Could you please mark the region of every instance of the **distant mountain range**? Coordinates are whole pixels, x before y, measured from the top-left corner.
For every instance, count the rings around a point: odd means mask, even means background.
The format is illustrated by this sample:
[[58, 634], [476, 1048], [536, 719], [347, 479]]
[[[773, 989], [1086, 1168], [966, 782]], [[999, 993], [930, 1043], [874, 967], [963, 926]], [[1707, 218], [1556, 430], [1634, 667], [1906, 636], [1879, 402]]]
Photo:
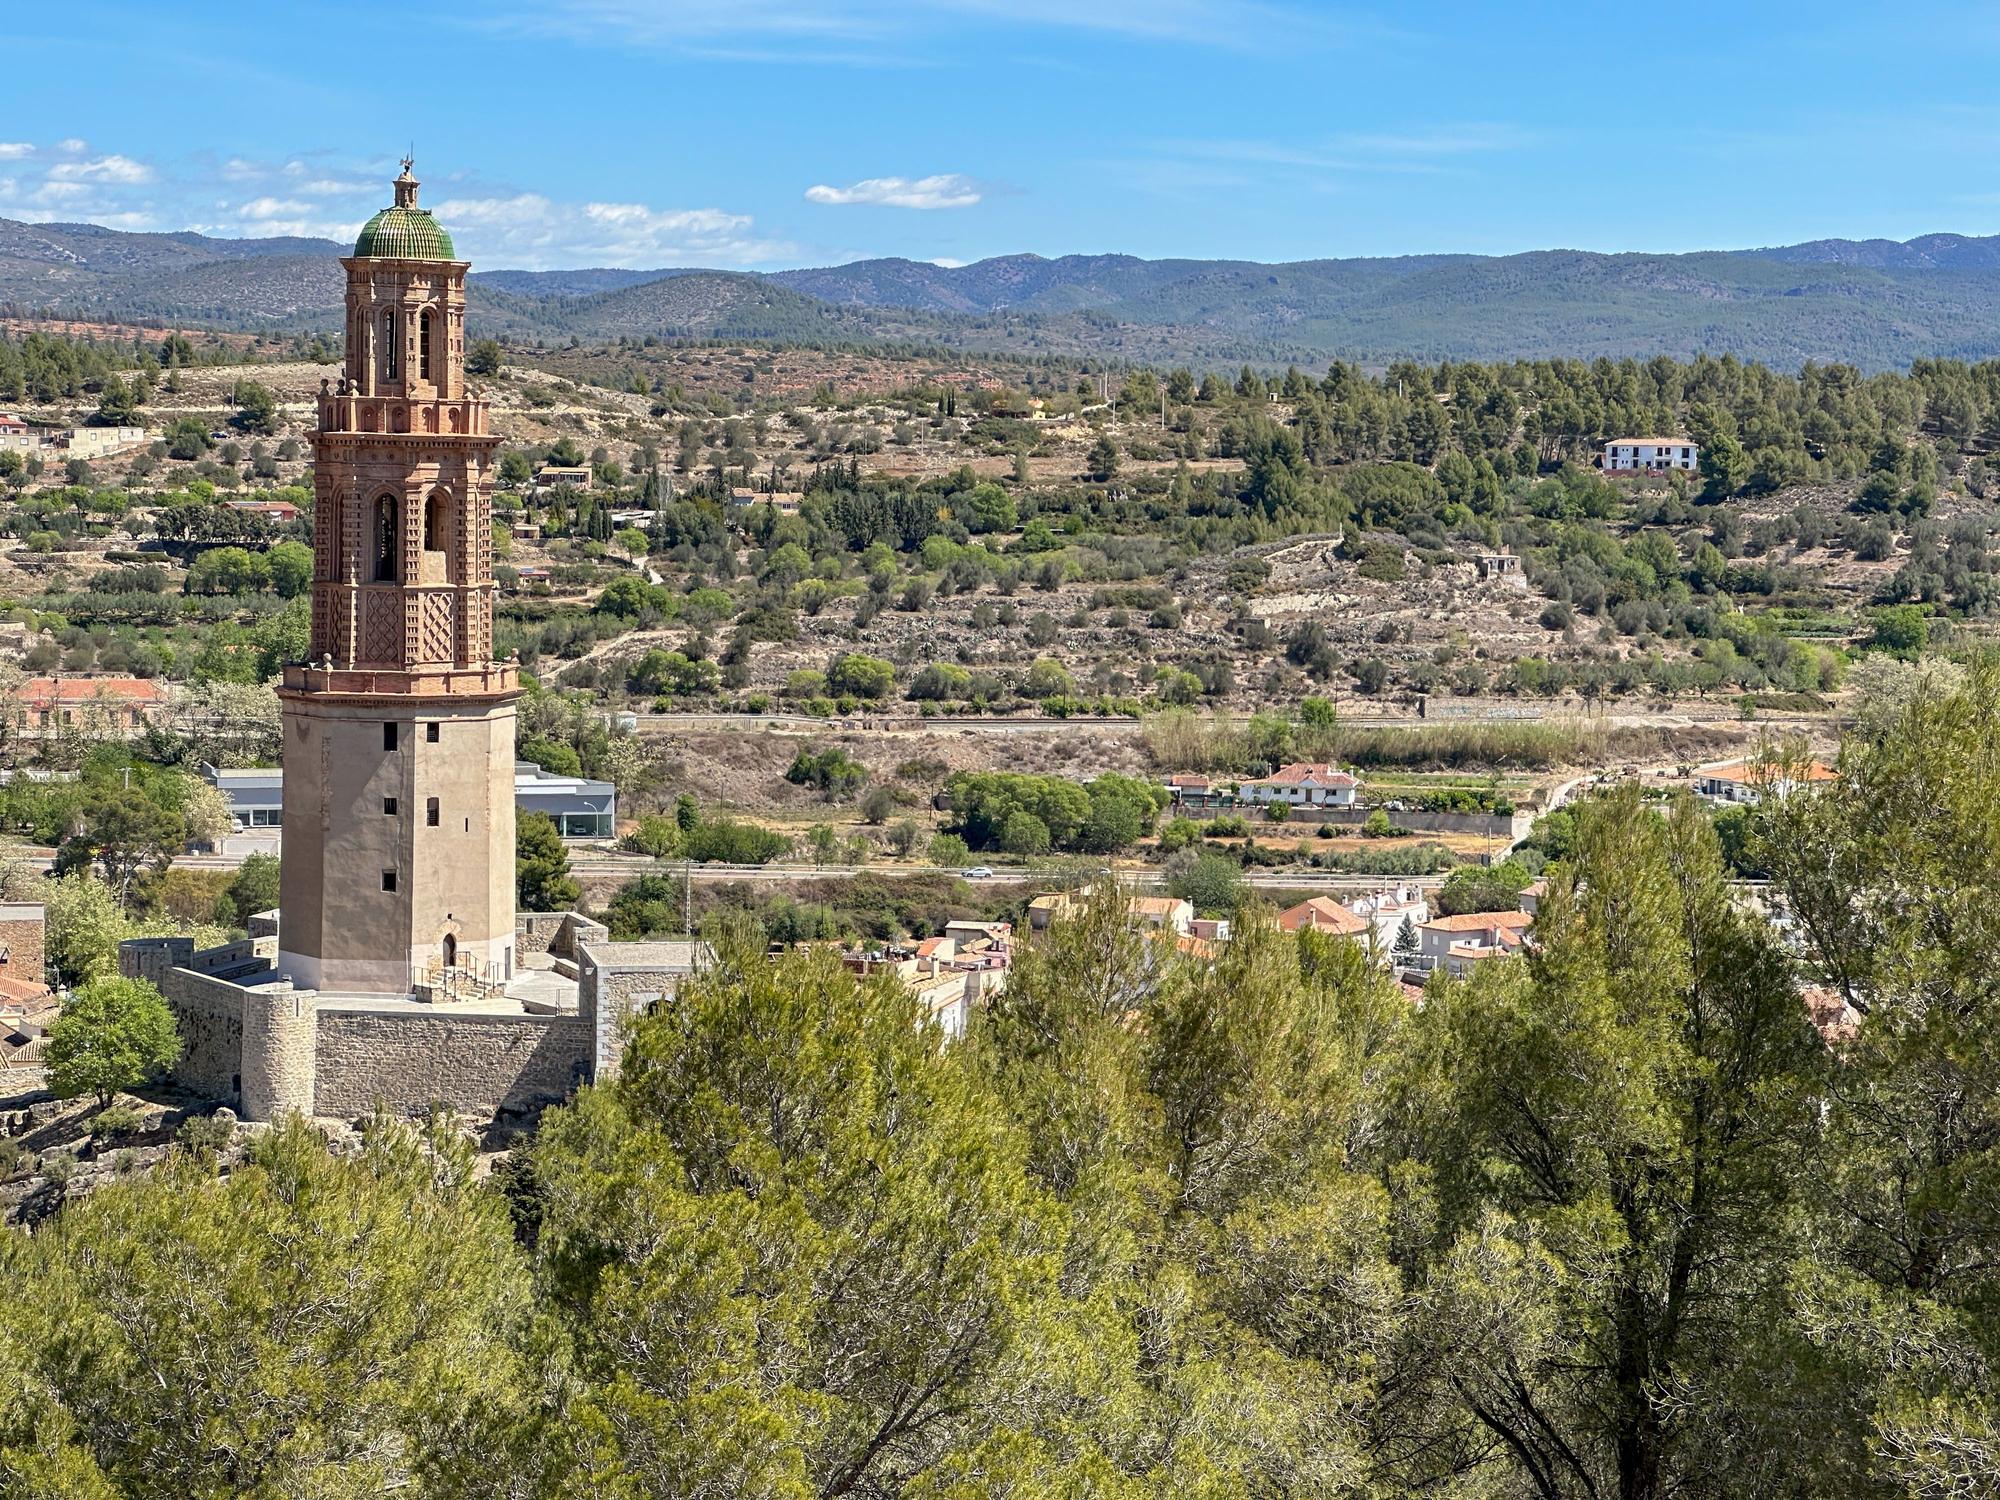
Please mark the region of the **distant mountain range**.
[[[850, 343], [927, 342], [1024, 354], [1062, 353], [1197, 364], [1460, 358], [1578, 358], [1725, 353], [1789, 368], [1811, 359], [1893, 369], [1921, 357], [2000, 357], [2000, 238], [1934, 234], [1904, 242], [1829, 240], [1755, 250], [1616, 255], [1556, 250], [1505, 256], [1440, 255], [1291, 262], [1147, 260], [1122, 255], [1002, 256], [955, 268], [891, 258], [767, 274], [675, 269], [479, 270], [471, 276], [474, 333], [528, 341], [664, 336]], [[304, 238], [221, 239], [192, 234], [132, 234], [90, 225], [28, 224], [0, 218], [0, 307], [81, 317], [154, 319], [228, 328], [319, 329], [337, 326], [342, 290], [337, 243]]]

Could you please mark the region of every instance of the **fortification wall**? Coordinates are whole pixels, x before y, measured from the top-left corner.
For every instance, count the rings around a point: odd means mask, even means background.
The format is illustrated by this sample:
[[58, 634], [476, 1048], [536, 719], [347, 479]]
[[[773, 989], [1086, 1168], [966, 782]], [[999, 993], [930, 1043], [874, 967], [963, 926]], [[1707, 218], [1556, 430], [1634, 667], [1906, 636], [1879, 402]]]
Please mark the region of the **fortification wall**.
[[582, 946], [587, 943], [605, 941], [609, 931], [601, 924], [573, 912], [540, 913], [517, 912], [515, 917], [516, 955], [543, 954], [574, 960], [579, 957]]
[[242, 1008], [245, 992], [241, 987], [177, 967], [156, 982], [173, 1010], [182, 1038], [183, 1054], [173, 1070], [174, 1081], [192, 1093], [233, 1105], [241, 1103], [244, 1035]]
[[578, 1017], [490, 1015], [322, 1006], [317, 1013], [315, 1114], [348, 1118], [371, 1112], [378, 1102], [399, 1113], [417, 1113], [441, 1103], [477, 1119], [507, 1112], [529, 1112], [564, 1100], [588, 1075], [592, 1050], [591, 1030]]

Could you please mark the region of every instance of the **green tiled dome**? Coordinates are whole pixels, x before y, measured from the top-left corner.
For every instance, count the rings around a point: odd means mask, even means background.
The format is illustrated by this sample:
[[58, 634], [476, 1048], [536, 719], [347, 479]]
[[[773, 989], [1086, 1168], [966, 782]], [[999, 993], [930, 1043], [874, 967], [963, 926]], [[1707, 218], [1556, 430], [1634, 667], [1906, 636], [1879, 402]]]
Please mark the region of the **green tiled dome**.
[[353, 255], [360, 257], [451, 261], [456, 259], [451, 237], [428, 210], [398, 205], [381, 210], [366, 222], [357, 239]]

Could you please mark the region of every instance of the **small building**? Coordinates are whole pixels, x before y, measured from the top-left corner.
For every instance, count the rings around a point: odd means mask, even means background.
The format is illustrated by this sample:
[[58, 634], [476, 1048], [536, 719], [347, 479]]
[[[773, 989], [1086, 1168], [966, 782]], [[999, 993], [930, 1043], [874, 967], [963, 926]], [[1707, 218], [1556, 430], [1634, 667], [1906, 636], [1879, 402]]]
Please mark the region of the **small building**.
[[155, 679], [127, 677], [78, 677], [36, 677], [25, 680], [10, 696], [8, 707], [26, 733], [44, 733], [71, 727], [98, 732], [134, 734], [161, 716], [171, 703], [171, 689]]
[[538, 544], [542, 539], [543, 531], [539, 523], [523, 520], [516, 520], [510, 525], [509, 532], [513, 540]]
[[1197, 773], [1178, 773], [1168, 777], [1164, 783], [1169, 796], [1169, 805], [1175, 809], [1201, 811], [1234, 806], [1236, 798], [1234, 788]]
[[1420, 888], [1406, 884], [1373, 893], [1350, 902], [1347, 908], [1358, 918], [1372, 925], [1377, 942], [1385, 953], [1392, 950], [1405, 922], [1416, 928], [1429, 921], [1431, 914], [1426, 896]]
[[1693, 775], [1696, 794], [1713, 802], [1750, 806], [1758, 805], [1766, 791], [1781, 799], [1803, 784], [1830, 782], [1838, 776], [1833, 768], [1816, 759], [1807, 763], [1803, 769], [1781, 766], [1776, 763], [1739, 760], [1698, 768]]
[[50, 996], [45, 964], [45, 908], [41, 902], [0, 902], [0, 1008], [18, 1017], [44, 1007]]
[[546, 813], [564, 838], [610, 838], [614, 835], [616, 818], [616, 790], [614, 784], [550, 772], [531, 762], [515, 763], [515, 800], [518, 813]]
[[1128, 910], [1135, 925], [1145, 928], [1156, 928], [1183, 936], [1190, 935], [1195, 916], [1193, 905], [1184, 899], [1167, 896], [1135, 896], [1130, 898]]
[[1360, 780], [1328, 763], [1288, 763], [1269, 777], [1240, 783], [1238, 796], [1243, 802], [1264, 805], [1281, 802], [1293, 806], [1324, 807], [1352, 807], [1356, 804]]
[[1525, 590], [1529, 585], [1519, 556], [1509, 553], [1490, 553], [1480, 555], [1476, 560], [1478, 575], [1482, 581], [1497, 582], [1509, 587]]
[[1361, 938], [1370, 931], [1370, 923], [1334, 899], [1324, 896], [1313, 896], [1280, 913], [1277, 920], [1281, 931], [1291, 933], [1308, 930], [1344, 937]]
[[13, 414], [0, 413], [0, 452], [11, 451], [35, 454], [54, 446], [56, 434], [53, 429], [35, 427]]
[[1605, 472], [1641, 472], [1694, 471], [1699, 465], [1699, 446], [1689, 440], [1657, 437], [1619, 438], [1605, 444], [1601, 462]]
[[74, 428], [58, 436], [57, 444], [73, 458], [87, 459], [110, 456], [147, 443], [148, 435], [143, 427], [130, 426], [112, 427], [86, 427]]
[[1427, 971], [1441, 968], [1456, 978], [1465, 978], [1478, 963], [1517, 955], [1525, 945], [1527, 933], [1534, 923], [1533, 915], [1516, 910], [1503, 912], [1472, 913], [1438, 917], [1417, 926], [1420, 948], [1416, 967]]
[[535, 473], [534, 485], [539, 490], [565, 486], [586, 489], [591, 488], [594, 478], [593, 471], [587, 466], [570, 466], [546, 465]]
[[221, 794], [230, 811], [236, 831], [242, 832], [258, 829], [278, 829], [282, 827], [283, 791], [283, 771], [275, 768], [222, 769], [204, 763], [199, 769], [203, 778]]
[[226, 501], [226, 507], [239, 512], [258, 516], [281, 523], [289, 523], [297, 520], [301, 513], [299, 507], [291, 502], [281, 501], [243, 499]]
[[[565, 838], [610, 838], [616, 829], [616, 788], [610, 783], [552, 773], [531, 762], [515, 762], [515, 796], [517, 812], [540, 812], [548, 815]], [[199, 773], [222, 795], [238, 831], [283, 828], [283, 770], [276, 768], [222, 769], [203, 764]]]

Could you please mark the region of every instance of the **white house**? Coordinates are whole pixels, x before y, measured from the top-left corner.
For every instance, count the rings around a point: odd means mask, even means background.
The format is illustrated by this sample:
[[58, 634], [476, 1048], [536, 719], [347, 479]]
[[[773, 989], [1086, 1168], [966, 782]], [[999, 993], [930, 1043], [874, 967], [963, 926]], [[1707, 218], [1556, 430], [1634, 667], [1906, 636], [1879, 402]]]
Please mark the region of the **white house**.
[[1694, 787], [1697, 795], [1714, 802], [1756, 806], [1766, 789], [1781, 800], [1802, 784], [1827, 782], [1837, 778], [1833, 768], [1818, 760], [1809, 761], [1803, 769], [1739, 760], [1700, 768], [1694, 772]]
[[1391, 952], [1405, 920], [1417, 929], [1430, 920], [1431, 915], [1427, 900], [1422, 890], [1414, 885], [1403, 885], [1356, 899], [1348, 904], [1348, 910], [1373, 927], [1377, 944], [1383, 953]]
[[1238, 794], [1241, 801], [1258, 804], [1285, 803], [1292, 806], [1351, 807], [1356, 805], [1359, 779], [1328, 763], [1288, 763], [1268, 778], [1241, 783]]
[[1672, 470], [1693, 471], [1698, 467], [1699, 446], [1686, 439], [1650, 438], [1620, 438], [1607, 443], [1603, 449], [1602, 466], [1606, 472], [1639, 472]]

